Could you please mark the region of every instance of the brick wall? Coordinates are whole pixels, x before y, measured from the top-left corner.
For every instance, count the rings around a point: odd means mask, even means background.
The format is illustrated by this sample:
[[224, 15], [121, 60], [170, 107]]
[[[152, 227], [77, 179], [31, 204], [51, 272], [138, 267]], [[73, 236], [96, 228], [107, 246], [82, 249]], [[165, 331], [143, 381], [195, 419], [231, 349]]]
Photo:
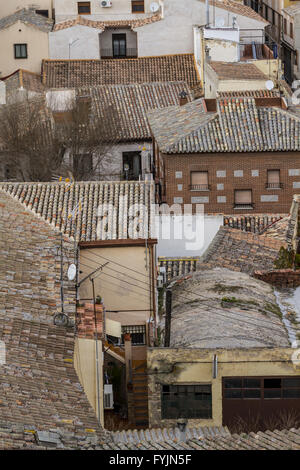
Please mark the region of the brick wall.
[[[252, 189], [252, 200], [254, 204], [253, 213], [275, 213], [279, 214], [289, 213], [292, 199], [300, 184], [300, 152], [262, 153], [243, 153], [239, 154], [233, 153], [208, 154], [164, 155], [165, 177], [165, 199], [168, 204], [180, 203], [189, 204], [193, 201], [204, 204], [205, 213], [212, 213], [237, 214], [245, 213], [245, 209], [234, 209], [234, 191], [240, 189]], [[208, 182], [210, 186], [210, 191], [190, 191], [191, 178], [190, 173], [193, 171], [208, 171]], [[267, 177], [267, 170], [280, 170], [280, 181], [283, 185], [283, 189], [274, 190], [266, 189]]]
[[96, 326], [95, 323], [94, 305], [91, 303], [87, 303], [81, 307], [77, 307], [76, 312], [76, 326], [77, 334], [79, 338], [90, 339], [95, 339], [96, 327], [97, 324], [97, 334], [99, 339], [102, 339], [103, 331], [103, 304], [95, 304], [96, 316]]
[[290, 287], [292, 288], [300, 286], [300, 271], [295, 271], [291, 269], [281, 269], [283, 270], [261, 271], [254, 271], [254, 277], [275, 286], [280, 287]]

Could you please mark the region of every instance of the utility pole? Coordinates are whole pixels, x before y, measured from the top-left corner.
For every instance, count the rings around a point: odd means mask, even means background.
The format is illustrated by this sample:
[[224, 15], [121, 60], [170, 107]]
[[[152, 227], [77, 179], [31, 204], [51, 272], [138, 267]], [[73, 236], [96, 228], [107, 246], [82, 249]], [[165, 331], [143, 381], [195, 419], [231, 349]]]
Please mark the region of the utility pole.
[[171, 326], [171, 322], [172, 304], [172, 293], [171, 289], [167, 289], [166, 294], [166, 307], [165, 326], [165, 330], [164, 347], [170, 347]]

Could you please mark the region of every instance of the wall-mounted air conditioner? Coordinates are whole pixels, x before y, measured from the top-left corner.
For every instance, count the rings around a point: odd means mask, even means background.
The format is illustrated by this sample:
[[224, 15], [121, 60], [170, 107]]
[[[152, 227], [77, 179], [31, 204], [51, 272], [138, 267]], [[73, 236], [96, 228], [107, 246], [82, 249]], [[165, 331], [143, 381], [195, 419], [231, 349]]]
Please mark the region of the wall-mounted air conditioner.
[[113, 386], [110, 384], [105, 384], [104, 387], [104, 409], [112, 409], [114, 408], [113, 393]]
[[101, 7], [105, 8], [110, 7], [112, 7], [112, 1], [110, 0], [101, 0]]

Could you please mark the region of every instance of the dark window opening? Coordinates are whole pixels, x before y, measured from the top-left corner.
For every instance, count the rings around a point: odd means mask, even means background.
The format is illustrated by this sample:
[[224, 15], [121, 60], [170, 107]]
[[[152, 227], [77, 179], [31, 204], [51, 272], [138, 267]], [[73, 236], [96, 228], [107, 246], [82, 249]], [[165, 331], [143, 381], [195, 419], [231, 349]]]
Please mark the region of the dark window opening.
[[162, 386], [161, 397], [161, 401], [162, 419], [176, 419], [180, 418], [193, 419], [212, 419], [212, 402], [211, 385], [169, 385], [167, 386]]
[[48, 18], [49, 16], [49, 11], [47, 10], [35, 10], [36, 14], [38, 14]]
[[122, 326], [122, 329], [121, 344], [124, 344], [124, 335], [128, 332], [131, 336], [131, 341], [133, 345], [145, 345], [146, 343], [146, 329], [145, 325], [137, 325], [135, 326]]
[[112, 38], [113, 56], [115, 58], [122, 58], [126, 57], [126, 52], [127, 48], [126, 43], [126, 35], [125, 33], [123, 34], [112, 34]]
[[78, 2], [78, 14], [89, 14], [91, 13], [91, 9], [90, 2]]
[[144, 5], [144, 0], [133, 0], [132, 3], [132, 13], [144, 13], [145, 10]]
[[28, 44], [14, 44], [14, 55], [15, 59], [24, 59], [28, 58], [27, 45]]
[[141, 152], [124, 152], [123, 155], [123, 168], [124, 178], [127, 180], [139, 180], [139, 178], [141, 174]]
[[224, 398], [231, 399], [277, 399], [300, 398], [300, 377], [291, 377], [279, 378], [275, 377], [265, 378], [241, 378], [224, 378]]

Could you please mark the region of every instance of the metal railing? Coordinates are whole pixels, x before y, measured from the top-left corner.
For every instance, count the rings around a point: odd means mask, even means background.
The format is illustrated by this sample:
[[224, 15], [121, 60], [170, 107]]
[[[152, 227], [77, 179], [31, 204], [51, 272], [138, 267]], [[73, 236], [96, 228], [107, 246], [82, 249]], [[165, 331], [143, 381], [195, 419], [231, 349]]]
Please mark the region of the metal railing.
[[211, 188], [212, 187], [208, 184], [198, 184], [194, 185], [190, 185], [189, 187], [190, 191], [209, 191]]
[[271, 183], [267, 182], [265, 186], [266, 189], [283, 189], [283, 183], [278, 183], [280, 182], [275, 183]]
[[111, 58], [115, 59], [128, 58], [137, 58], [137, 48], [127, 48], [126, 51], [123, 52], [119, 54], [114, 53], [114, 50], [111, 48], [102, 48], [100, 54], [101, 52], [101, 58]]

